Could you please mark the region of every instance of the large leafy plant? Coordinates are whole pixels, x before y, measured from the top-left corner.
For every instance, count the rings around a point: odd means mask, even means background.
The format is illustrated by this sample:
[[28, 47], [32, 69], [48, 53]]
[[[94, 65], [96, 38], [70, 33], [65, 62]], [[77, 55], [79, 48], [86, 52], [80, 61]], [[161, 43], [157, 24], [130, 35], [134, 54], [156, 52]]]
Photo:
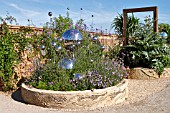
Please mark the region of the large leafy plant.
[[[135, 30], [139, 23], [139, 18], [135, 17], [133, 13], [132, 14], [130, 17], [128, 14], [127, 19], [127, 26], [126, 30], [127, 34], [127, 37], [132, 36], [133, 36], [133, 34]], [[119, 34], [117, 35], [122, 36], [123, 32], [123, 15], [121, 14], [117, 14], [119, 15], [115, 17], [111, 25], [111, 29], [115, 28], [114, 29], [116, 34]]]
[[138, 27], [139, 28], [135, 30], [134, 37], [132, 37], [129, 41], [129, 45], [128, 45], [124, 47], [124, 51], [126, 54], [125, 60], [125, 64], [131, 67], [141, 67], [154, 68], [158, 74], [161, 74], [163, 72], [164, 68], [168, 63], [169, 61], [169, 49], [164, 42], [165, 41], [161, 38], [160, 38], [159, 34], [154, 32], [153, 29], [153, 22], [148, 16], [145, 20], [145, 22], [140, 24]]

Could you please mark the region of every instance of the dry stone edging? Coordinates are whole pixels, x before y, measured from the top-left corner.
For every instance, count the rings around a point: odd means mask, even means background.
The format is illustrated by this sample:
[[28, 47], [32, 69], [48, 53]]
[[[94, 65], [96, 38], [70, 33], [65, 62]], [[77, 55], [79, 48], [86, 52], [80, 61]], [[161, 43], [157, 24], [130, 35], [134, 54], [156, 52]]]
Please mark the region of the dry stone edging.
[[93, 91], [89, 90], [81, 91], [58, 91], [44, 90], [33, 88], [28, 86], [23, 83], [21, 87], [21, 94], [24, 101], [30, 104], [31, 104], [44, 107], [59, 109], [68, 110], [92, 110], [98, 108], [110, 106], [123, 102], [128, 96], [128, 80], [126, 79], [122, 81], [122, 82], [115, 86], [110, 87], [103, 89], [94, 89]]
[[170, 77], [170, 68], [165, 68], [162, 74], [160, 75], [157, 74], [154, 70], [155, 69], [143, 68], [140, 67], [136, 68], [130, 69], [130, 73], [129, 74], [128, 79], [132, 79], [147, 80], [156, 79], [161, 78], [165, 78]]

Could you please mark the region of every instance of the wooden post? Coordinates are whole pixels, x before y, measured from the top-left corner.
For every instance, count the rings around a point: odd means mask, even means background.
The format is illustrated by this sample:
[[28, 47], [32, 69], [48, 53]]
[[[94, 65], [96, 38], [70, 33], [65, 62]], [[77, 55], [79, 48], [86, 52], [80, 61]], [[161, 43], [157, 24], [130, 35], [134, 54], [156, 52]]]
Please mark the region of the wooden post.
[[157, 32], [158, 32], [158, 7], [155, 7], [155, 9], [153, 13], [154, 21], [154, 31]]
[[123, 46], [127, 45], [128, 41], [127, 43], [126, 33], [127, 21], [127, 15], [126, 11], [123, 10]]

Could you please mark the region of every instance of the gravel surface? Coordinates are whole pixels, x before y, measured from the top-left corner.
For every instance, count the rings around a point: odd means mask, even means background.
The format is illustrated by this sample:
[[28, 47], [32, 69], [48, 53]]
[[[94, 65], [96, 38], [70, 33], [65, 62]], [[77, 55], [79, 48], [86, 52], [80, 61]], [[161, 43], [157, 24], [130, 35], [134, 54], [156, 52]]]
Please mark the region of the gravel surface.
[[123, 103], [113, 106], [105, 108], [101, 108], [94, 110], [88, 111], [68, 111], [45, 108], [33, 105], [25, 104], [20, 95], [20, 91], [19, 90], [12, 93], [6, 93], [0, 92], [0, 113], [170, 113], [170, 78], [165, 79], [164, 77], [164, 79], [146, 80], [129, 80], [128, 89], [129, 87], [129, 95], [128, 99], [123, 102]]

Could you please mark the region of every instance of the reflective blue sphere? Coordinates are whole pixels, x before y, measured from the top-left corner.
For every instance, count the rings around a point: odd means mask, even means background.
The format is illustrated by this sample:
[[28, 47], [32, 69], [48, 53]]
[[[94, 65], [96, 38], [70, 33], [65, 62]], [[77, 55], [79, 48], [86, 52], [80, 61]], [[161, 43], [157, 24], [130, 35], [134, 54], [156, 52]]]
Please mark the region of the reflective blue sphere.
[[92, 39], [93, 41], [97, 41], [98, 39], [97, 35], [96, 37], [95, 35]]
[[81, 32], [75, 29], [70, 29], [66, 31], [62, 34], [62, 36], [64, 39], [65, 40], [71, 41], [78, 40], [82, 40], [83, 38], [81, 33], [79, 33]]
[[55, 46], [56, 44], [56, 42], [52, 42], [52, 46]]
[[58, 51], [62, 49], [62, 47], [61, 46], [57, 46], [55, 47], [56, 51]]
[[74, 44], [67, 47], [67, 49], [71, 51], [73, 51], [73, 50], [75, 46]]
[[105, 46], [103, 46], [99, 47], [103, 50], [105, 49]]
[[73, 48], [76, 46], [73, 44], [72, 47]]
[[79, 41], [75, 43], [77, 44], [75, 45], [80, 45], [82, 43]]
[[90, 59], [91, 64], [93, 61], [93, 59]]
[[64, 41], [63, 40], [63, 38], [60, 38], [60, 37], [56, 39], [60, 42]]
[[48, 12], [48, 15], [51, 16], [52, 16], [52, 12]]
[[46, 48], [44, 47], [46, 46], [42, 45], [39, 47], [43, 50]]
[[67, 58], [63, 58], [65, 59], [61, 59], [58, 63], [58, 67], [62, 68], [63, 69], [72, 69], [75, 63], [75, 61], [71, 59]]
[[83, 75], [79, 73], [75, 74], [74, 73], [74, 78], [77, 79], [82, 79], [83, 77]]
[[168, 36], [166, 32], [161, 32], [160, 35], [162, 37], [167, 37]]

